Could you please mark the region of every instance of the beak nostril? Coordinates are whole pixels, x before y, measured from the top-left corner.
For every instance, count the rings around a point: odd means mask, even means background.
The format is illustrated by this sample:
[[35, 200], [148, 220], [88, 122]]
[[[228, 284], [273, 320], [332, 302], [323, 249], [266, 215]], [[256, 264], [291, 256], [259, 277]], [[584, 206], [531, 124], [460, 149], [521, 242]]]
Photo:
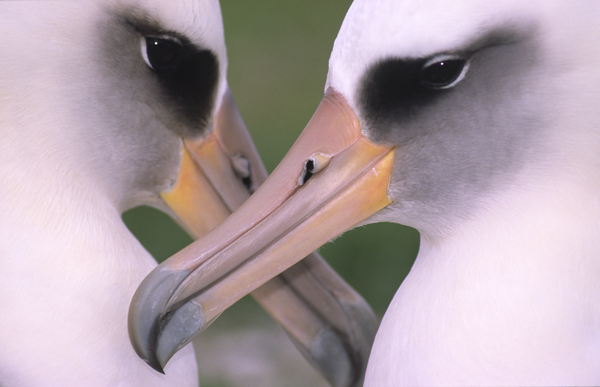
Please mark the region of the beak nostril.
[[239, 154], [232, 157], [231, 158], [232, 167], [236, 175], [242, 182], [246, 188], [250, 193], [253, 193], [253, 183], [251, 173], [251, 168], [249, 160], [242, 155]]
[[237, 176], [241, 178], [249, 177], [251, 172], [250, 169], [250, 164], [248, 160], [242, 155], [238, 154], [231, 158], [233, 168]]
[[329, 163], [332, 157], [317, 153], [309, 158], [305, 163], [304, 168], [298, 180], [298, 185], [301, 186], [305, 184], [313, 175], [319, 172], [325, 168]]
[[310, 158], [305, 164], [304, 168], [298, 180], [298, 185], [301, 186], [305, 184], [312, 177], [314, 169], [314, 161]]

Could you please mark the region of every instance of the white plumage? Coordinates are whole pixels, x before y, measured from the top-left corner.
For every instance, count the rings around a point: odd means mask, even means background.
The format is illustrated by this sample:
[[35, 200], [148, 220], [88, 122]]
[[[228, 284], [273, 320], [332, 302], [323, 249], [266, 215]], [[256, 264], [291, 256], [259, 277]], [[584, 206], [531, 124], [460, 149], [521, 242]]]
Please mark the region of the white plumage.
[[[495, 152], [487, 142], [476, 137], [461, 137], [461, 128], [434, 128], [426, 141], [442, 141], [451, 145], [455, 136], [462, 140], [454, 150], [459, 157], [446, 157], [446, 149], [439, 147], [438, 158], [422, 157], [425, 167], [401, 165], [418, 154], [411, 143], [400, 145], [390, 188], [390, 194], [396, 202], [366, 222], [392, 221], [416, 227], [421, 235], [421, 248], [413, 268], [395, 296], [380, 326], [369, 362], [365, 386], [430, 385], [597, 385], [600, 381], [600, 340], [598, 326], [600, 315], [600, 245], [599, 180], [600, 117], [598, 110], [600, 50], [596, 46], [600, 31], [596, 21], [600, 10], [595, 2], [427, 2], [355, 1], [340, 31], [331, 57], [328, 86], [340, 91], [360, 113], [360, 79], [371, 64], [390, 57], [415, 58], [467, 51], [463, 48], [494, 31], [509, 34], [505, 46], [529, 45], [527, 50], [498, 52], [496, 63], [485, 63], [479, 72], [475, 63], [486, 49], [475, 53], [463, 83], [470, 96], [452, 95], [447, 99], [456, 105], [441, 104], [429, 112], [442, 125], [470, 125], [482, 113], [493, 117], [489, 127], [476, 128], [495, 142], [510, 139], [496, 157], [477, 159], [480, 150]], [[420, 177], [413, 170], [435, 174], [440, 186], [427, 189], [443, 191], [432, 201], [411, 194]], [[453, 182], [441, 174], [424, 170], [449, 163]], [[488, 178], [479, 177], [472, 163], [490, 163]], [[377, 138], [379, 128], [363, 126], [363, 131], [369, 138]], [[459, 196], [443, 189], [452, 184], [463, 186]], [[395, 130], [410, 130], [421, 117], [399, 127]], [[507, 163], [501, 172], [493, 163]], [[505, 91], [500, 82], [511, 86]]]
[[[196, 362], [191, 345], [180, 352], [169, 365], [166, 376], [155, 372], [135, 354], [128, 337], [127, 314], [132, 295], [143, 278], [157, 264], [130, 233], [121, 220], [121, 212], [137, 204], [158, 204], [158, 192], [170, 186], [176, 177], [181, 155], [181, 138], [160, 122], [160, 113], [154, 112], [152, 88], [142, 82], [146, 68], [139, 47], [139, 37], [127, 18], [142, 15], [154, 18], [166, 28], [185, 32], [224, 58], [225, 52], [218, 1], [137, 3], [125, 2], [3, 1], [0, 5], [0, 26], [3, 50], [0, 61], [0, 310], [0, 384], [6, 386], [197, 386]], [[226, 86], [223, 75], [220, 81], [220, 96]]]

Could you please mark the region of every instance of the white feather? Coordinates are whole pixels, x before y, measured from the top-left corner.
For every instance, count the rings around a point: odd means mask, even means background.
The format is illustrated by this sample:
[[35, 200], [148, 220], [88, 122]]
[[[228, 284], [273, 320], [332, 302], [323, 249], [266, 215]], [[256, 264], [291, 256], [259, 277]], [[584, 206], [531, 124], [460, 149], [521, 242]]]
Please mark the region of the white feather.
[[[384, 317], [369, 360], [365, 386], [438, 385], [600, 385], [600, 183], [598, 176], [600, 169], [600, 78], [599, 74], [600, 2], [520, 1], [355, 0], [349, 11], [333, 47], [327, 84], [343, 94], [360, 117], [361, 107], [360, 95], [362, 78], [371, 65], [389, 58], [426, 58], [434, 55], [452, 53], [491, 30], [531, 27], [541, 51], [528, 80], [523, 110], [534, 107], [543, 113], [535, 121], [544, 125], [536, 149], [527, 149], [525, 165], [473, 203], [462, 203], [466, 217], [419, 218], [420, 204], [401, 202], [401, 192], [389, 192], [398, 203], [367, 221], [393, 221], [414, 226], [421, 232], [421, 249], [411, 272], [400, 287]], [[410, 176], [407, 185], [418, 184], [418, 176]], [[413, 151], [400, 145], [396, 153]], [[501, 110], [502, 106], [488, 106], [487, 110]]]
[[[133, 57], [146, 71], [141, 52], [133, 52], [128, 56], [113, 58], [105, 50], [103, 37], [123, 32], [107, 23], [134, 11], [158, 20], [164, 28], [183, 34], [200, 46], [211, 49], [220, 60], [219, 98], [225, 90], [226, 59], [220, 10], [217, 0], [136, 2], [120, 1], [73, 2], [69, 1], [0, 2], [0, 30], [3, 52], [0, 58], [0, 295], [0, 386], [198, 386], [198, 379], [193, 348], [189, 346], [175, 355], [166, 368], [166, 376], [155, 372], [135, 354], [128, 337], [127, 316], [130, 301], [139, 283], [157, 264], [125, 227], [120, 216], [123, 210], [140, 203], [153, 203], [159, 191], [173, 182], [179, 164], [181, 139], [159, 122], [149, 106], [126, 97], [128, 92], [110, 83], [110, 76], [119, 73], [118, 65]], [[106, 62], [115, 64], [115, 68], [106, 68]]]

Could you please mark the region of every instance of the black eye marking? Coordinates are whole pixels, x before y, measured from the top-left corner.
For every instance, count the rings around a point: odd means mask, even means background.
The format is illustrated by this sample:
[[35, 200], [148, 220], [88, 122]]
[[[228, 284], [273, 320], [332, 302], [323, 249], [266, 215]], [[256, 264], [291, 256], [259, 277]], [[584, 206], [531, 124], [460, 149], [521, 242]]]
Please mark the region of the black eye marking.
[[219, 64], [216, 56], [211, 50], [202, 48], [195, 45], [186, 37], [176, 33], [153, 33], [148, 31], [140, 35], [140, 44], [141, 54], [146, 64], [152, 71], [162, 90], [162, 94], [166, 99], [165, 104], [170, 105], [178, 120], [183, 120], [184, 125], [178, 126], [184, 137], [193, 137], [201, 133], [209, 126], [215, 101], [219, 75]]
[[447, 57], [445, 58], [435, 58], [429, 62], [425, 63], [421, 71], [421, 77], [420, 81], [422, 85], [427, 87], [441, 89], [449, 88], [457, 84], [464, 76], [468, 68], [468, 64], [467, 59]]
[[[412, 119], [416, 115], [423, 111], [423, 107], [434, 104], [438, 100], [454, 90], [457, 85], [465, 78], [469, 65], [470, 60], [463, 57], [446, 55], [437, 55], [430, 58], [388, 58], [376, 63], [369, 68], [362, 79], [359, 94], [363, 114], [369, 125], [380, 126], [384, 122], [399, 122]], [[377, 125], [375, 121], [380, 121]]]
[[171, 71], [176, 69], [180, 62], [183, 54], [183, 46], [179, 41], [172, 39], [153, 37], [143, 37], [141, 41], [142, 43], [142, 54], [147, 64], [154, 70], [158, 72], [165, 71]]

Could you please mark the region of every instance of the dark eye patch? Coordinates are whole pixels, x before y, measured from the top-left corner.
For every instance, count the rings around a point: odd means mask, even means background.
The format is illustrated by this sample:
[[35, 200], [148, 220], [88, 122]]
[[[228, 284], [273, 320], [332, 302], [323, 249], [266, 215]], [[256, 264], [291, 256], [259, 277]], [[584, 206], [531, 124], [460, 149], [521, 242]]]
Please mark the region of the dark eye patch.
[[421, 70], [426, 60], [390, 58], [377, 63], [369, 69], [363, 79], [360, 95], [363, 108], [366, 118], [371, 119], [381, 117], [388, 114], [393, 110], [409, 115], [418, 108], [438, 97], [438, 90], [433, 90], [424, 86], [420, 81]]
[[193, 44], [183, 36], [168, 35], [163, 33], [155, 36], [149, 34], [142, 36], [144, 43], [141, 48], [143, 56], [160, 86], [163, 95], [167, 100], [167, 104], [171, 106], [175, 115], [184, 121], [183, 136], [195, 136], [203, 132], [209, 124], [215, 102], [215, 98], [219, 75], [219, 64], [216, 56], [210, 49], [203, 49]]
[[389, 58], [374, 64], [366, 73], [362, 80], [359, 92], [363, 115], [373, 125], [378, 126], [374, 121], [386, 120], [396, 122], [411, 119], [422, 110], [424, 106], [431, 105], [437, 100], [453, 90], [452, 86], [463, 75], [466, 59], [454, 58], [438, 60], [427, 58], [410, 59], [398, 58]]
[[370, 128], [382, 128], [391, 123], [398, 124], [412, 120], [418, 115], [424, 113], [428, 107], [432, 107], [448, 95], [456, 93], [463, 89], [463, 82], [467, 80], [472, 72], [470, 65], [475, 57], [486, 51], [508, 46], [528, 40], [535, 31], [536, 26], [528, 24], [492, 29], [455, 51], [459, 54], [447, 55], [440, 54], [427, 58], [403, 58], [395, 57], [385, 58], [371, 65], [364, 74], [359, 84], [358, 93], [358, 100], [362, 116]]

